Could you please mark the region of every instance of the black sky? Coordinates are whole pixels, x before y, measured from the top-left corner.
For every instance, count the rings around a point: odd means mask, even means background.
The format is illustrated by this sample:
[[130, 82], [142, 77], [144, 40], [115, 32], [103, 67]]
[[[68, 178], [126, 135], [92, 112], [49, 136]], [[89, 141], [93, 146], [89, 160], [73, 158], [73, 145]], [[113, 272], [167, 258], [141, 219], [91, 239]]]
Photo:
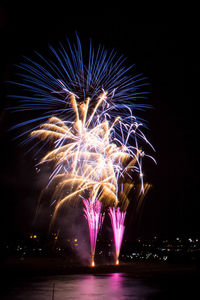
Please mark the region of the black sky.
[[[35, 7], [16, 8], [1, 8], [0, 12], [1, 66], [1, 115], [0, 119], [1, 133], [1, 171], [0, 175], [1, 185], [1, 215], [2, 227], [5, 235], [12, 232], [22, 232], [31, 228], [38, 195], [42, 184], [34, 172], [34, 163], [31, 154], [24, 155], [24, 150], [14, 139], [14, 134], [8, 131], [10, 124], [15, 122], [15, 115], [10, 116], [5, 109], [6, 103], [7, 86], [6, 81], [12, 79], [13, 65], [19, 62], [23, 55], [31, 56], [34, 50], [41, 52], [47, 51], [48, 44], [57, 43], [67, 38], [74, 41], [77, 30], [83, 46], [89, 43], [90, 37], [95, 45], [102, 44], [109, 50], [115, 48], [119, 54], [124, 54], [127, 58], [127, 65], [135, 64], [135, 73], [142, 73], [150, 84], [148, 101], [154, 108], [143, 115], [148, 121], [149, 129], [146, 134], [156, 149], [155, 158], [159, 164], [148, 163], [144, 172], [147, 179], [153, 186], [146, 199], [140, 225], [137, 234], [143, 236], [149, 236], [159, 234], [164, 236], [183, 235], [199, 235], [200, 226], [197, 164], [198, 160], [198, 95], [197, 91], [199, 74], [198, 47], [198, 28], [196, 23], [190, 23], [185, 19], [170, 23], [169, 19], [167, 23], [135, 23], [133, 17], [122, 16], [114, 14], [108, 18], [106, 12], [98, 15], [84, 15], [68, 14], [63, 11], [59, 12], [52, 7], [46, 12]], [[129, 228], [130, 235], [134, 228]]]

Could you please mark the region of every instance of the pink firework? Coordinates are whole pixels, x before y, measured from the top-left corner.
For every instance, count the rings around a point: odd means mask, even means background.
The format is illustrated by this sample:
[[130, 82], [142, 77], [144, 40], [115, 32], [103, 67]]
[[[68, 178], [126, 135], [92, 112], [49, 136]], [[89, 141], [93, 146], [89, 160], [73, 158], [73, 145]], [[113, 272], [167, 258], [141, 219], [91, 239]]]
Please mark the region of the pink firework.
[[119, 263], [119, 260], [118, 260], [120, 252], [121, 245], [122, 243], [125, 226], [124, 225], [125, 215], [126, 217], [126, 212], [122, 212], [121, 213], [120, 208], [115, 209], [114, 207], [110, 207], [109, 210], [109, 214], [111, 221], [114, 237], [115, 246], [116, 258], [116, 265], [120, 264]]
[[83, 208], [84, 214], [85, 217], [88, 223], [90, 237], [91, 251], [91, 266], [93, 267], [95, 266], [94, 259], [96, 245], [96, 241], [98, 232], [103, 220], [101, 210], [101, 202], [100, 202], [96, 200], [93, 203], [92, 199], [86, 200], [88, 199], [83, 199], [83, 201], [85, 208]]

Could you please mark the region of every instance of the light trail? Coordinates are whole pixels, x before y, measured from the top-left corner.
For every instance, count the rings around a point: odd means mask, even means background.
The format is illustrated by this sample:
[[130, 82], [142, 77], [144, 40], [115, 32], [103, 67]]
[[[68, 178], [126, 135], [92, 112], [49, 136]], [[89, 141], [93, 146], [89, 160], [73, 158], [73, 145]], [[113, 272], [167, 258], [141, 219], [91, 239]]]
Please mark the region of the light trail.
[[112, 226], [114, 238], [115, 248], [115, 253], [116, 257], [115, 264], [118, 265], [119, 263], [119, 256], [122, 242], [125, 228], [124, 224], [126, 213], [127, 212], [121, 212], [119, 207], [117, 208], [113, 207], [111, 208], [110, 206], [109, 210], [109, 214]]
[[88, 225], [90, 237], [91, 253], [91, 260], [90, 264], [92, 268], [93, 267], [95, 266], [95, 262], [94, 260], [96, 244], [97, 236], [99, 229], [103, 221], [101, 210], [101, 204], [98, 200], [94, 201], [93, 201], [90, 199], [83, 199], [83, 201], [85, 208], [83, 209], [85, 218], [86, 218]]

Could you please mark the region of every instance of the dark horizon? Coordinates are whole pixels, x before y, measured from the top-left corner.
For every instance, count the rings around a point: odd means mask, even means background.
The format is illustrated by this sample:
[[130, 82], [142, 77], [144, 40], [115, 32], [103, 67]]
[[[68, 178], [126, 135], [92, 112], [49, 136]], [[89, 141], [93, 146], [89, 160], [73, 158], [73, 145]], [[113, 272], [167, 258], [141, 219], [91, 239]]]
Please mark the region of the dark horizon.
[[[148, 161], [144, 167], [145, 179], [153, 185], [146, 197], [140, 226], [134, 229], [134, 222], [127, 225], [128, 235], [150, 237], [156, 234], [162, 236], [191, 235], [198, 236], [200, 232], [199, 203], [197, 192], [197, 167], [198, 157], [197, 153], [198, 129], [197, 102], [198, 95], [195, 91], [197, 83], [198, 67], [197, 54], [198, 50], [195, 25], [181, 21], [176, 24], [136, 24], [125, 16], [118, 18], [113, 16], [103, 23], [96, 22], [98, 15], [89, 18], [70, 16], [63, 18], [54, 16], [54, 25], [51, 21], [53, 10], [46, 15], [41, 14], [34, 10], [28, 15], [24, 11], [3, 8], [1, 12], [0, 34], [2, 43], [1, 52], [1, 113], [0, 121], [1, 127], [1, 226], [4, 238], [8, 234], [32, 230], [35, 211], [40, 190], [43, 184], [34, 169], [34, 162], [31, 153], [25, 154], [26, 150], [14, 138], [14, 132], [9, 131], [10, 125], [15, 123], [18, 119], [17, 113], [11, 115], [5, 108], [7, 104], [7, 81], [13, 77], [13, 65], [22, 60], [23, 55], [31, 57], [35, 51], [47, 53], [48, 44], [57, 45], [67, 37], [71, 41], [75, 41], [75, 31], [79, 35], [83, 48], [86, 43], [88, 47], [90, 37], [96, 46], [103, 44], [107, 50], [116, 49], [118, 53], [127, 57], [127, 67], [135, 63], [134, 72], [138, 74], [142, 73], [149, 85], [147, 99], [140, 100], [153, 106], [153, 109], [148, 110], [142, 115], [148, 122], [148, 128], [145, 132], [156, 150], [154, 157], [157, 161], [157, 166]], [[43, 231], [46, 227], [47, 218], [38, 225]]]

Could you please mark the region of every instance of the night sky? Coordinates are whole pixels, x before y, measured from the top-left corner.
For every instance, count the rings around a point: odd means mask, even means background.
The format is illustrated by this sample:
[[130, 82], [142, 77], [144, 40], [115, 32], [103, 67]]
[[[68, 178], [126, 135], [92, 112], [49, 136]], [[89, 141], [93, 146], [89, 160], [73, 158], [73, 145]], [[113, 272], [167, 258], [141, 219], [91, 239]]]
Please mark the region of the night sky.
[[[32, 57], [34, 49], [43, 53], [48, 52], [48, 44], [57, 44], [67, 38], [71, 41], [75, 41], [75, 31], [77, 31], [83, 46], [89, 43], [90, 37], [97, 47], [100, 43], [109, 50], [116, 49], [119, 54], [124, 54], [127, 58], [127, 66], [135, 64], [134, 70], [136, 74], [141, 73], [147, 78], [149, 95], [145, 102], [150, 104], [154, 107], [142, 115], [148, 122], [148, 129], [145, 133], [156, 149], [154, 156], [157, 161], [157, 165], [148, 162], [144, 167], [145, 179], [153, 185], [146, 198], [142, 216], [136, 233], [129, 223], [128, 230], [128, 235], [150, 237], [156, 234], [163, 236], [189, 235], [198, 236], [200, 227], [199, 208], [200, 210], [197, 163], [199, 159], [198, 150], [198, 109], [199, 95], [196, 91], [199, 83], [198, 40], [198, 32], [196, 24], [192, 23], [188, 24], [186, 20], [179, 20], [175, 23], [161, 23], [157, 24], [141, 23], [134, 23], [134, 19], [125, 15], [113, 14], [108, 19], [106, 12], [98, 15], [86, 15], [69, 14], [64, 11], [58, 11], [53, 7], [47, 11], [41, 11], [33, 7], [22, 9], [16, 8], [0, 8], [0, 26], [1, 54], [0, 58], [1, 74], [1, 104], [0, 127], [1, 140], [0, 173], [1, 195], [1, 229], [3, 236], [21, 233], [33, 230], [33, 219], [39, 193], [42, 185], [34, 170], [34, 163], [31, 153], [25, 154], [25, 149], [14, 139], [15, 133], [9, 130], [10, 125], [20, 121], [16, 113], [11, 115], [5, 108], [8, 102], [7, 95], [9, 89], [6, 82], [12, 79], [13, 73], [13, 65], [21, 61], [23, 55]], [[41, 228], [45, 225], [40, 221]]]

